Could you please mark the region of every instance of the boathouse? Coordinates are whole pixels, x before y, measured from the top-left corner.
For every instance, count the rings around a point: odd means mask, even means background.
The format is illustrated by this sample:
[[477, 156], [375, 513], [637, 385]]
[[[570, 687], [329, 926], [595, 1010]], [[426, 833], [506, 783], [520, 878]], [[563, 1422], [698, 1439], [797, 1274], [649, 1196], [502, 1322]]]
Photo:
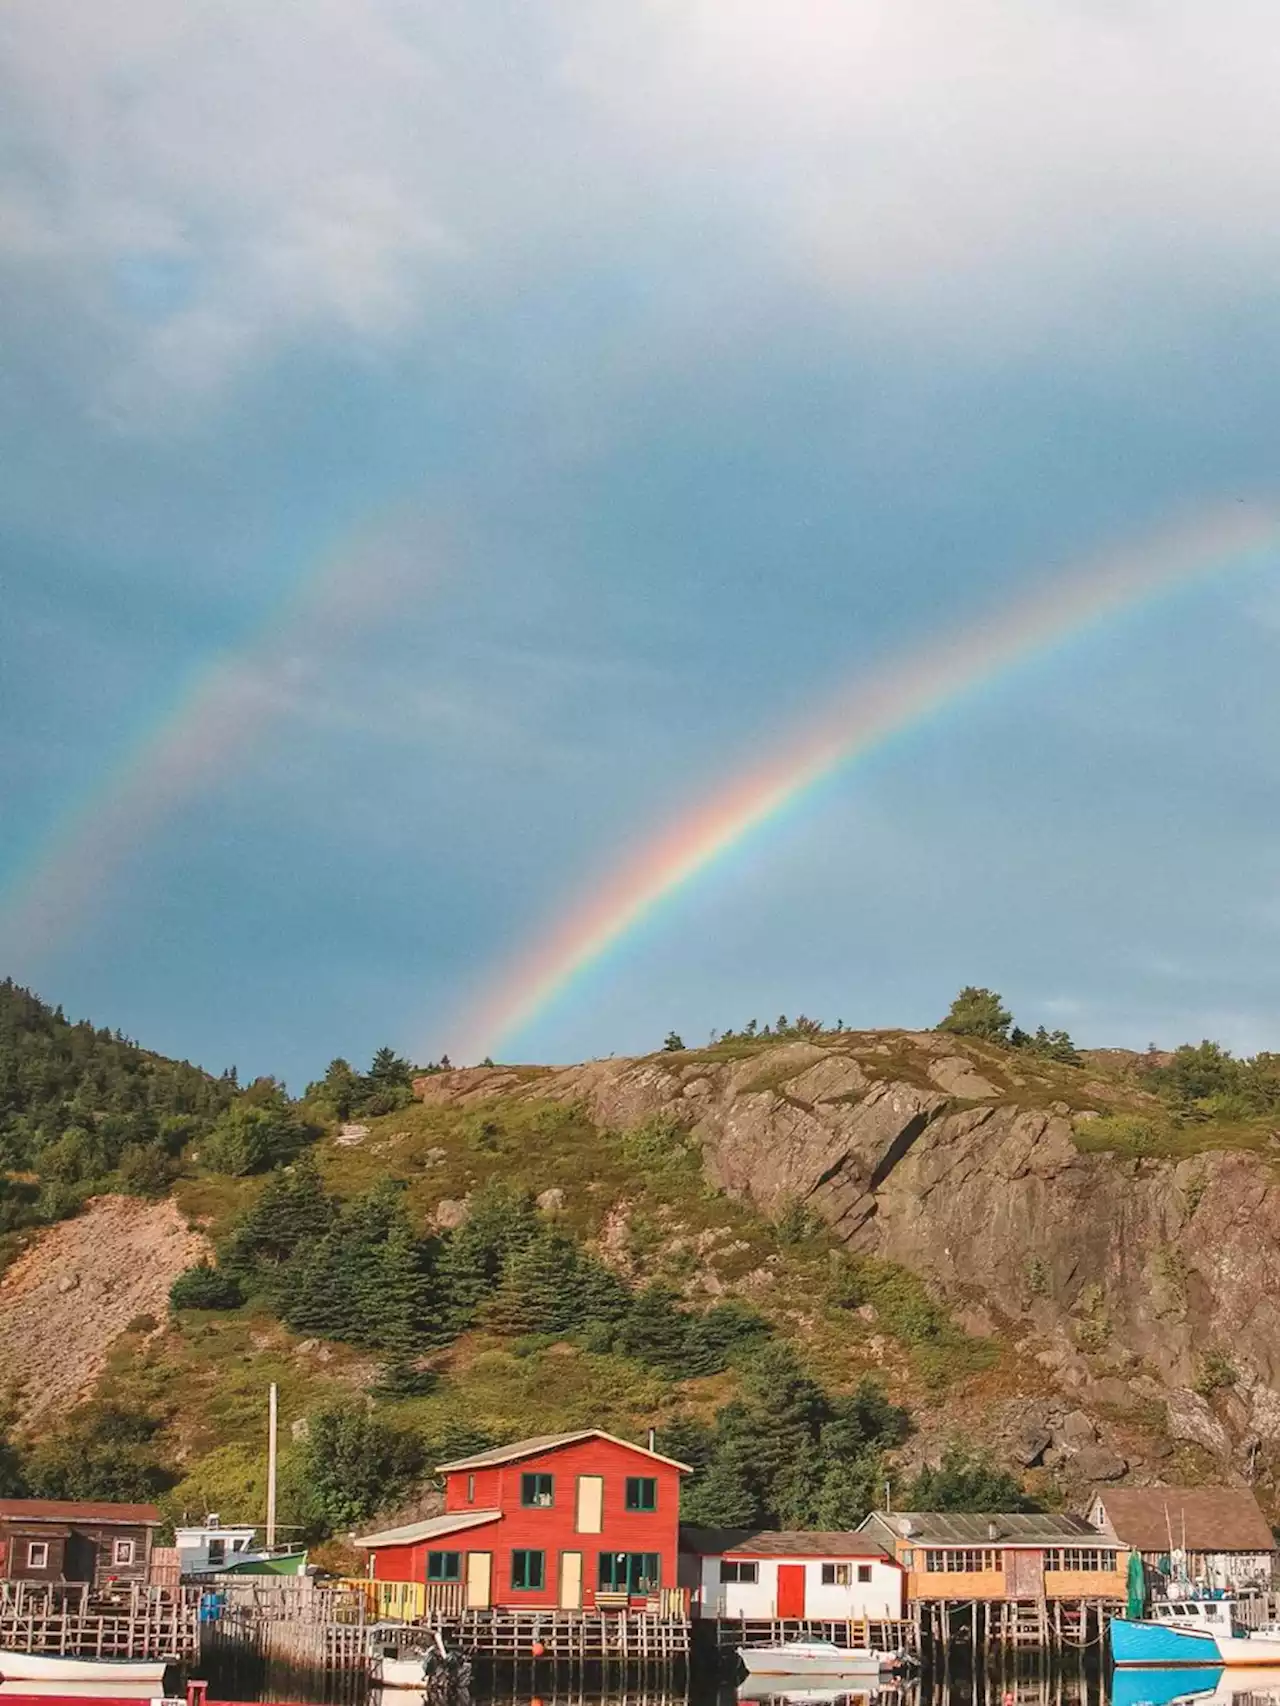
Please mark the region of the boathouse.
[[1190, 1579], [1213, 1588], [1271, 1587], [1277, 1553], [1275, 1537], [1251, 1490], [1241, 1488], [1200, 1486], [1196, 1487], [1106, 1488], [1095, 1491], [1088, 1510], [1089, 1522], [1112, 1543], [1140, 1552], [1150, 1571], [1168, 1576], [1175, 1556]]
[[161, 1522], [160, 1511], [151, 1505], [16, 1499], [0, 1499], [0, 1580], [40, 1583], [84, 1582], [99, 1588], [113, 1582], [146, 1583], [154, 1534]]
[[1126, 1591], [1127, 1549], [1082, 1518], [1055, 1514], [999, 1513], [876, 1513], [866, 1517], [858, 1532], [885, 1547], [906, 1570], [908, 1600], [1045, 1600], [1123, 1599]]
[[442, 1612], [496, 1608], [508, 1610], [637, 1608], [683, 1615], [684, 1598], [678, 1583], [679, 1481], [689, 1468], [648, 1448], [591, 1429], [529, 1439], [439, 1466], [445, 1481], [445, 1513], [422, 1521], [355, 1538], [369, 1552], [368, 1573], [375, 1581], [423, 1584], [425, 1607]]
[[681, 1580], [690, 1590], [694, 1617], [710, 1619], [842, 1621], [897, 1620], [905, 1617], [905, 1568], [865, 1535], [855, 1532], [805, 1532], [750, 1529], [708, 1529], [685, 1526], [680, 1530]]

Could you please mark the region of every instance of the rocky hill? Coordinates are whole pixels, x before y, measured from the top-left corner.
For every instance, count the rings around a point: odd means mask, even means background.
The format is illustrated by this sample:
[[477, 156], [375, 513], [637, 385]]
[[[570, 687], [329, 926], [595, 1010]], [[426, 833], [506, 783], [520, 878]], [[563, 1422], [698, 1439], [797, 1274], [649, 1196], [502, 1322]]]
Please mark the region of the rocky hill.
[[[568, 1068], [496, 1067], [429, 1072], [415, 1079], [413, 1102], [331, 1125], [306, 1154], [332, 1204], [354, 1206], [390, 1180], [410, 1228], [442, 1248], [495, 1185], [536, 1198], [539, 1223], [612, 1271], [633, 1293], [664, 1287], [695, 1319], [711, 1305], [738, 1299], [796, 1348], [828, 1394], [853, 1394], [868, 1375], [911, 1414], [911, 1432], [891, 1450], [903, 1481], [957, 1439], [989, 1449], [1039, 1498], [1074, 1503], [1094, 1481], [1247, 1481], [1280, 1510], [1280, 1340], [1274, 1321], [1280, 1235], [1274, 1162], [1280, 1141], [1266, 1114], [1176, 1113], [1147, 1087], [1154, 1058], [1102, 1050], [1074, 1064], [949, 1034], [890, 1031], [754, 1038]], [[597, 1422], [623, 1433], [709, 1422], [741, 1388], [732, 1355], [699, 1370], [629, 1349], [626, 1335], [519, 1327], [502, 1298], [424, 1343], [421, 1384], [389, 1389], [377, 1345], [352, 1333], [329, 1340], [269, 1287], [209, 1308], [167, 1309], [168, 1284], [193, 1259], [228, 1243], [326, 1116], [315, 1106], [281, 1112], [270, 1085], [242, 1092], [224, 1122], [294, 1123], [285, 1153], [266, 1160], [198, 1134], [133, 1196], [124, 1172], [69, 1220], [8, 1235], [26, 1246], [0, 1282], [0, 1377], [36, 1471], [68, 1485], [68, 1463], [39, 1464], [41, 1442], [79, 1425], [94, 1451], [127, 1420], [135, 1453], [172, 1510], [261, 1508], [265, 1383], [279, 1383], [286, 1430], [281, 1520], [291, 1521], [312, 1420], [338, 1399], [376, 1412], [436, 1447], [475, 1432], [493, 1440]], [[86, 1130], [97, 1116], [80, 1089]]]
[[[1162, 1129], [1160, 1104], [1132, 1081], [1133, 1057], [1109, 1050], [1070, 1067], [943, 1034], [891, 1032], [666, 1054], [547, 1072], [484, 1069], [433, 1074], [414, 1084], [425, 1103], [477, 1106], [497, 1096], [581, 1102], [599, 1124], [622, 1128], [658, 1114], [686, 1122], [699, 1143], [708, 1183], [775, 1216], [799, 1205], [813, 1212], [851, 1252], [900, 1264], [923, 1278], [970, 1332], [996, 1337], [1029, 1393], [991, 1406], [968, 1424], [1024, 1466], [1047, 1461], [1078, 1479], [1164, 1476], [1182, 1447], [1181, 1474], [1244, 1475], [1271, 1484], [1280, 1456], [1280, 1199], [1272, 1154], [1280, 1140], [1263, 1127]], [[953, 1419], [967, 1408], [957, 1392]]]

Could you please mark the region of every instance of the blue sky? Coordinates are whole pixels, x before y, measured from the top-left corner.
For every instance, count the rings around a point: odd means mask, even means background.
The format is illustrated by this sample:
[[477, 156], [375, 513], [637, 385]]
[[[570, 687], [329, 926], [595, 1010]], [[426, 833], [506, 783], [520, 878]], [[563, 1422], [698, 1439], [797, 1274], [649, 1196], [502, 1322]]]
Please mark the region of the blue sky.
[[[124, 0], [100, 16], [61, 0], [11, 0], [0, 30], [0, 971], [169, 1052], [303, 1083], [338, 1052], [360, 1061], [384, 1040], [423, 1060], [449, 1048], [465, 1008], [626, 853], [841, 685], [1093, 550], [1238, 494], [1275, 499], [1280, 428], [1280, 164], [1271, 79], [1280, 26], [1260, 2], [1016, 5], [1009, 0], [308, 1], [307, 5]], [[1001, 988], [1023, 1024], [1062, 1024], [1094, 1046], [1215, 1036], [1244, 1051], [1280, 1046], [1279, 559], [1217, 575], [1117, 619], [1014, 671], [835, 778], [695, 880], [506, 1047], [527, 1060], [629, 1052], [786, 1010], [864, 1025], [931, 1024], [965, 981]], [[193, 703], [199, 711], [159, 782], [146, 755]]]

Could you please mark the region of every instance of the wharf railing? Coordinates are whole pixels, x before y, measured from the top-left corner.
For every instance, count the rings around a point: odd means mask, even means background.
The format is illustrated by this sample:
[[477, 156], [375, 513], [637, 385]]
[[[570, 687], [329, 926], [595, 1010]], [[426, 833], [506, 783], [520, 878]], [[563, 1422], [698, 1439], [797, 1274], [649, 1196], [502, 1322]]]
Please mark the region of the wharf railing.
[[198, 1656], [200, 1646], [199, 1589], [163, 1588], [138, 1582], [104, 1591], [87, 1584], [0, 1582], [0, 1647], [19, 1653], [119, 1659], [190, 1660]]

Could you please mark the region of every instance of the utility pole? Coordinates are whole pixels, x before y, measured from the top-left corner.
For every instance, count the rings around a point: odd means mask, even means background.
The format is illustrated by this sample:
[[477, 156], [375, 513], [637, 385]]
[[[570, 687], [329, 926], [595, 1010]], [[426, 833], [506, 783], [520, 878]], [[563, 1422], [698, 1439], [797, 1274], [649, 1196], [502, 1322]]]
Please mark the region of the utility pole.
[[274, 1549], [276, 1536], [277, 1431], [278, 1392], [276, 1383], [271, 1383], [269, 1389], [268, 1481], [266, 1523], [266, 1545], [269, 1552]]

